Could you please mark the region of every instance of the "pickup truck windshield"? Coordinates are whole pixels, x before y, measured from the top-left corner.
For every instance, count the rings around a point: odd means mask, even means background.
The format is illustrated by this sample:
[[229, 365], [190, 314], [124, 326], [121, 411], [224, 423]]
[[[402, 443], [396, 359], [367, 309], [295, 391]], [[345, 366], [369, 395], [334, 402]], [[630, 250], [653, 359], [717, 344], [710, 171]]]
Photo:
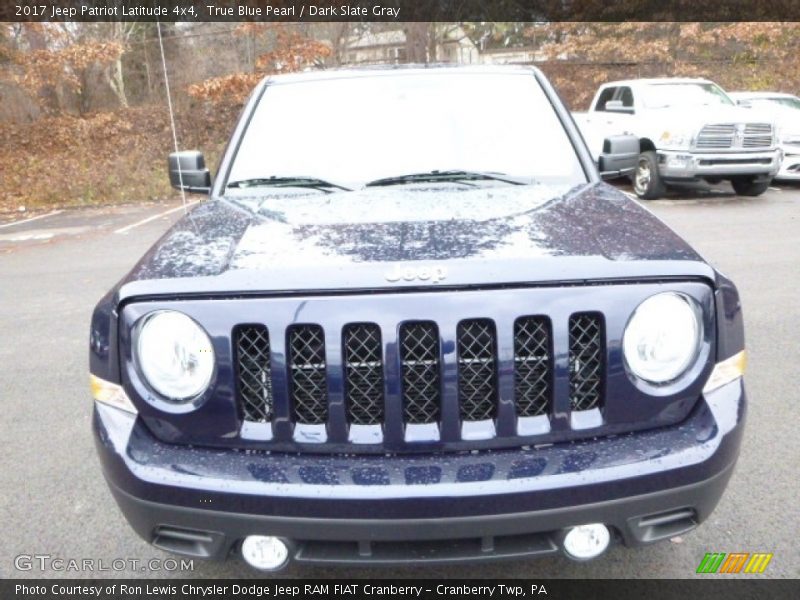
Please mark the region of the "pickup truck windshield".
[[651, 109], [673, 107], [688, 107], [708, 105], [734, 105], [734, 103], [720, 87], [711, 83], [690, 83], [650, 84], [643, 87], [643, 100], [644, 106]]
[[[454, 185], [455, 180], [463, 185], [578, 184], [588, 181], [571, 142], [546, 95], [532, 73], [486, 73], [449, 71], [372, 74], [368, 76], [345, 74], [339, 78], [273, 83], [267, 87], [243, 136], [227, 179], [229, 187], [225, 194], [236, 194], [235, 189], [247, 187], [247, 193], [276, 194], [274, 180], [286, 187], [288, 179], [330, 182], [341, 188], [359, 189], [370, 183], [390, 179], [397, 185], [419, 185], [420, 178], [395, 179], [409, 174], [462, 172], [486, 174], [482, 177], [425, 177], [425, 185]], [[238, 184], [231, 190], [230, 182], [251, 182]]]

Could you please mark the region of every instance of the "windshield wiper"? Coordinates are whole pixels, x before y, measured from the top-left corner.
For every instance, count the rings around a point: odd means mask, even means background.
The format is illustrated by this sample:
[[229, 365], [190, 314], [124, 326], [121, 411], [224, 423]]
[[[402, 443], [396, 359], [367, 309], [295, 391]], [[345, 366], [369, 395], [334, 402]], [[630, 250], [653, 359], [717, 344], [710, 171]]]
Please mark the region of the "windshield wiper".
[[346, 191], [352, 191], [351, 188], [346, 187], [339, 184], [313, 177], [303, 176], [269, 176], [271, 177], [253, 178], [231, 182], [226, 187], [233, 188], [266, 187], [293, 187], [317, 189], [325, 192], [330, 193], [333, 188]]
[[366, 186], [385, 186], [398, 185], [407, 183], [426, 182], [434, 182], [488, 180], [499, 181], [515, 185], [524, 185], [530, 182], [500, 173], [483, 172], [459, 170], [435, 170], [431, 171], [395, 176], [375, 180], [366, 184]]

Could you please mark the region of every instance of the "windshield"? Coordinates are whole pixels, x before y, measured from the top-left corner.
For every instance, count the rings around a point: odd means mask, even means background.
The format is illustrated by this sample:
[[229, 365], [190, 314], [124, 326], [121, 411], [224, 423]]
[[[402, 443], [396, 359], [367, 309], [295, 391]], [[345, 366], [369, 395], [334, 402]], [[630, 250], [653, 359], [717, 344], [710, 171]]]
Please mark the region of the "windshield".
[[643, 103], [648, 108], [687, 107], [709, 105], [734, 105], [734, 103], [720, 87], [712, 83], [688, 83], [653, 84], [644, 86]]
[[[451, 171], [508, 176], [523, 183], [579, 183], [587, 181], [575, 151], [554, 110], [532, 73], [467, 73], [432, 71], [428, 73], [393, 73], [299, 82], [274, 83], [267, 87], [251, 119], [235, 157], [227, 182], [256, 182], [247, 192], [275, 194], [268, 178], [309, 178], [356, 190], [371, 182], [414, 174]], [[469, 176], [458, 179], [465, 185], [511, 185], [497, 178]], [[414, 178], [398, 181], [400, 185], [412, 185]], [[436, 176], [433, 184], [449, 179]]]
[[785, 97], [752, 98], [745, 99], [750, 106], [760, 108], [766, 108], [768, 109], [774, 107], [776, 104], [782, 107], [800, 110], [800, 97]]

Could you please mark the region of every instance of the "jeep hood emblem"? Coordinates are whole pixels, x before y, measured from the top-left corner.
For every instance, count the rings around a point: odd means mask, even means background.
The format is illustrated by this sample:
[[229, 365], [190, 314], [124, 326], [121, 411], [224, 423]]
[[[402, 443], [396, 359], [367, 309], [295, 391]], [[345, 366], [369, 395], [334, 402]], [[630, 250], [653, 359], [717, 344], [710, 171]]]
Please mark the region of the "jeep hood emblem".
[[441, 266], [424, 266], [418, 267], [404, 266], [399, 266], [385, 273], [385, 279], [390, 282], [397, 282], [401, 280], [410, 282], [415, 280], [424, 281], [429, 281], [435, 284], [445, 279], [447, 275], [446, 268]]

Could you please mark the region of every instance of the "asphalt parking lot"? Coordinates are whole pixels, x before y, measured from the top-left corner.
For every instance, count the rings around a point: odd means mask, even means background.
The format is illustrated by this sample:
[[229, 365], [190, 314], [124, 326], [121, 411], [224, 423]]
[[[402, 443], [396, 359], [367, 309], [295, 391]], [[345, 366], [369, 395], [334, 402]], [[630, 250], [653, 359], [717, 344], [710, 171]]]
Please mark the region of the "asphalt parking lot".
[[[65, 559], [139, 559], [168, 556], [140, 541], [124, 521], [103, 481], [90, 434], [91, 403], [87, 386], [87, 346], [89, 317], [94, 304], [182, 212], [180, 205], [172, 203], [63, 211], [14, 224], [0, 224], [0, 389], [2, 393], [3, 451], [0, 455], [0, 577], [87, 576], [82, 573], [15, 569], [15, 556], [44, 554]], [[531, 561], [420, 569], [342, 570], [292, 567], [281, 575], [291, 577], [589, 577], [692, 577], [705, 552], [774, 552], [774, 557], [764, 577], [798, 577], [800, 573], [798, 478], [800, 392], [796, 381], [800, 356], [800, 186], [780, 186], [757, 198], [739, 198], [726, 191], [699, 191], [647, 204], [655, 213], [691, 242], [710, 262], [734, 279], [743, 297], [750, 361], [747, 382], [751, 403], [742, 455], [728, 489], [712, 518], [694, 532], [668, 542], [633, 551], [617, 546], [594, 562], [578, 564], [559, 557]], [[259, 575], [238, 561], [224, 564], [195, 561], [194, 571], [95, 572], [97, 576], [247, 577]]]

